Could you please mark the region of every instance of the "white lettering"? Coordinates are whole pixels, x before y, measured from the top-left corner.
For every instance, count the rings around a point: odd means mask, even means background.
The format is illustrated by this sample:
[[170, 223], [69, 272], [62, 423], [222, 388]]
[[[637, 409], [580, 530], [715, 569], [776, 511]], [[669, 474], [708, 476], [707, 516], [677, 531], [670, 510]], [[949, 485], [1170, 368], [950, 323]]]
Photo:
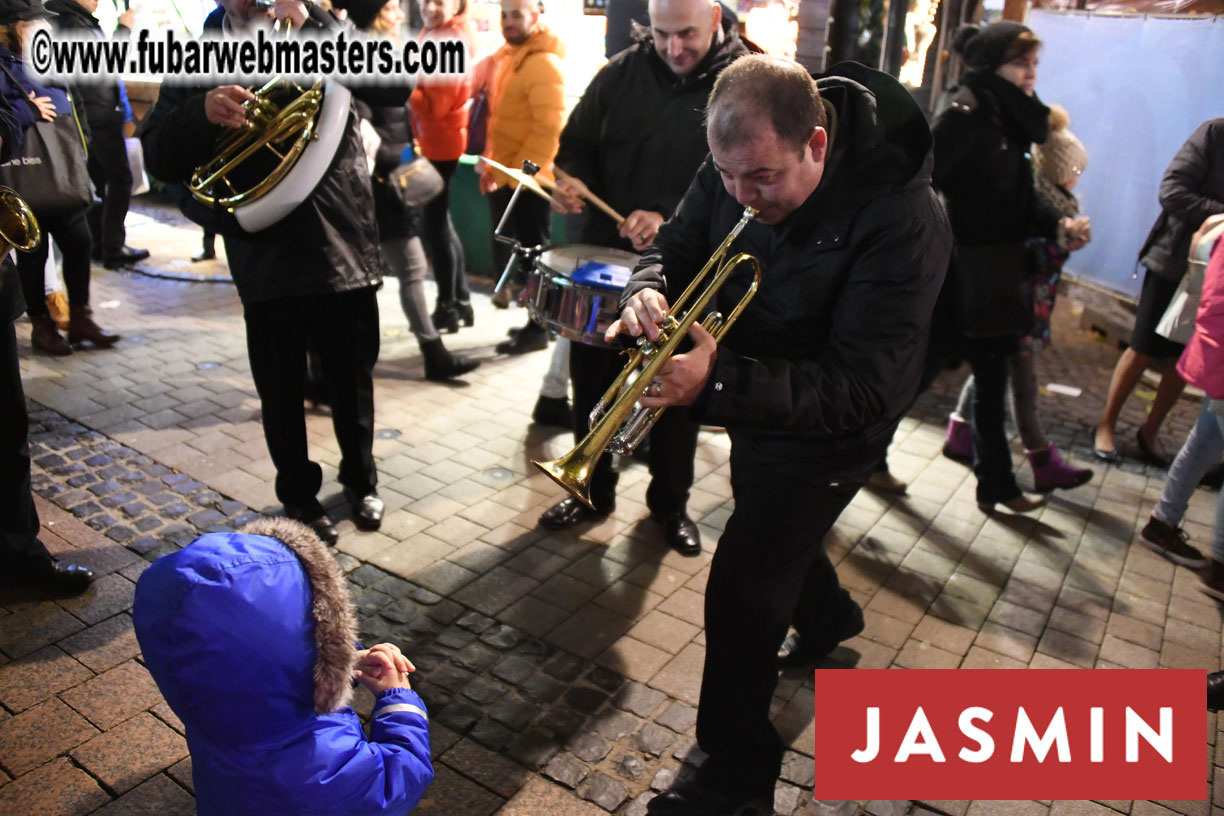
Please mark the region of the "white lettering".
[[895, 757], [895, 762], [899, 763], [908, 761], [909, 757], [918, 754], [925, 754], [931, 756], [935, 762], [942, 763], [946, 761], [943, 753], [922, 707], [918, 707], [900, 747]]
[[871, 706], [867, 710], [867, 747], [854, 751], [850, 757], [857, 762], [864, 763], [872, 761], [877, 757], [879, 749], [879, 720], [880, 708]]
[[1172, 707], [1163, 707], [1159, 708], [1160, 724], [1159, 733], [1153, 730], [1129, 705], [1126, 709], [1126, 762], [1131, 763], [1138, 762], [1138, 736], [1142, 735], [1147, 743], [1152, 747], [1169, 763], [1173, 762], [1172, 741], [1173, 736], [1172, 719]]
[[1103, 762], [1103, 707], [1091, 707], [1090, 712], [1090, 762], [1099, 763]]
[[1059, 707], [1043, 735], [1039, 737], [1024, 708], [1018, 708], [1016, 728], [1011, 753], [1010, 761], [1014, 763], [1022, 762], [1025, 744], [1030, 745], [1038, 762], [1042, 762], [1049, 751], [1051, 744], [1055, 744], [1058, 749], [1059, 762], [1070, 762], [1070, 754], [1067, 730], [1065, 723], [1063, 708]]
[[993, 754], [995, 745], [993, 739], [988, 733], [972, 724], [974, 720], [989, 722], [993, 716], [993, 712], [983, 707], [971, 707], [963, 710], [958, 718], [958, 722], [961, 732], [967, 737], [975, 741], [979, 746], [978, 750], [971, 751], [963, 747], [959, 751], [958, 755], [961, 760], [972, 763], [986, 762]]

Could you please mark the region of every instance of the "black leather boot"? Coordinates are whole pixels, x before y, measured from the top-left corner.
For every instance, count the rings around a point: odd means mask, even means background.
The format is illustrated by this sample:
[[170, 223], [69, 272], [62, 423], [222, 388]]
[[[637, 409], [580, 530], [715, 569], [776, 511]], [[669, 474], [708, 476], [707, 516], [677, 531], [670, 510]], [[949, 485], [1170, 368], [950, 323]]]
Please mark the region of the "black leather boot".
[[422, 343], [420, 347], [424, 358], [425, 378], [431, 381], [443, 381], [453, 379], [473, 370], [480, 365], [480, 361], [454, 354], [448, 351], [444, 346], [440, 337], [436, 339]]

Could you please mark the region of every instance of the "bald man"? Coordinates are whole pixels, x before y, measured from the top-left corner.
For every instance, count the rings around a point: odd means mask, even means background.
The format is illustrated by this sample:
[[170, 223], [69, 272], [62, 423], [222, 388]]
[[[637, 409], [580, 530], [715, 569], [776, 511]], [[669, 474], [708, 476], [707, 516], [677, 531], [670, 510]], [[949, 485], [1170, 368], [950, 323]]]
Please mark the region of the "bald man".
[[[584, 212], [581, 242], [639, 252], [649, 247], [662, 223], [672, 214], [708, 151], [701, 113], [718, 73], [748, 51], [732, 19], [723, 19], [721, 6], [711, 0], [649, 0], [650, 28], [629, 48], [616, 55], [593, 79], [563, 129], [555, 164], [569, 175], [556, 186], [553, 208], [562, 213]], [[668, 545], [683, 555], [694, 556], [701, 552], [700, 534], [685, 508], [693, 479], [698, 426], [682, 410], [665, 414], [652, 431], [649, 458], [652, 479], [645, 500]], [[573, 424], [576, 440], [586, 435], [589, 412], [623, 366], [622, 358], [611, 349], [574, 343], [569, 366], [574, 388]], [[594, 511], [573, 497], [564, 499], [543, 514], [540, 525], [555, 530], [603, 518], [614, 508], [617, 475], [607, 455], [597, 462], [591, 486]], [[593, 192], [627, 217], [619, 226], [599, 209], [584, 208], [582, 195]]]

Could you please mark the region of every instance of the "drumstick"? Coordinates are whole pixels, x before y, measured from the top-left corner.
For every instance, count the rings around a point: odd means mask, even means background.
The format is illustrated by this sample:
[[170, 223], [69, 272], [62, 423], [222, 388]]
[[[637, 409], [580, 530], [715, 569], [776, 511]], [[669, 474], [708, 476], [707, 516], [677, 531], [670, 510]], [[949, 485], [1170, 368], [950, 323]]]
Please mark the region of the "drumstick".
[[[599, 197], [588, 190], [581, 194], [593, 204], [616, 222], [618, 226], [624, 222], [625, 218]], [[564, 182], [573, 178], [554, 165], [553, 170], [554, 174], [559, 180]]]

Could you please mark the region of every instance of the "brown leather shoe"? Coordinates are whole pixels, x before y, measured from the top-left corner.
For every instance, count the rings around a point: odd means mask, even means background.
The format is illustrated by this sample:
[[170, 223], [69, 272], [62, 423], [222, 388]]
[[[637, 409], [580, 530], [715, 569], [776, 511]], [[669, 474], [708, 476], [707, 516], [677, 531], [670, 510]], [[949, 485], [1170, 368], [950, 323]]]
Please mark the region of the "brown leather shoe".
[[32, 325], [31, 342], [33, 349], [37, 352], [55, 356], [64, 356], [72, 354], [72, 349], [59, 332], [52, 317], [48, 314], [45, 315], [30, 315]]
[[92, 319], [92, 312], [89, 306], [79, 306], [71, 305], [70, 310], [70, 315], [68, 331], [68, 342], [73, 343], [88, 341], [98, 348], [110, 348], [121, 339], [119, 335], [108, 332], [100, 328]]

